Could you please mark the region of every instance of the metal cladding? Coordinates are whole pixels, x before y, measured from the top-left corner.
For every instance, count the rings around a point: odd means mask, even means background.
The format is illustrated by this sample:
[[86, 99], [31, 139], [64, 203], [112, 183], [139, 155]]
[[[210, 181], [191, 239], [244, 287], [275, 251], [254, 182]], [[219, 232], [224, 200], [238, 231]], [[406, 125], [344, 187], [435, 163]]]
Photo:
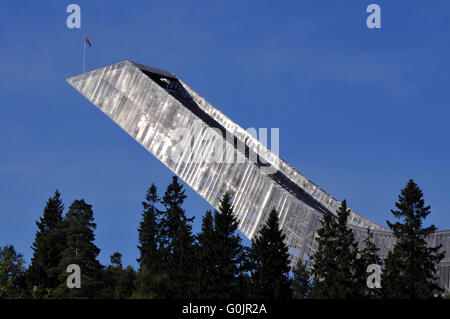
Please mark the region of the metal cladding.
[[[69, 83], [163, 163], [214, 207], [218, 209], [221, 198], [226, 192], [230, 192], [240, 231], [252, 239], [266, 219], [272, 208], [276, 209], [279, 215], [281, 228], [285, 234], [292, 264], [296, 263], [298, 258], [308, 261], [316, 246], [315, 237], [323, 213], [331, 213], [335, 215], [340, 203], [268, 149], [248, 132], [232, 121], [173, 74], [169, 72], [127, 61], [118, 63], [67, 79]], [[396, 241], [390, 231], [351, 211], [349, 222], [360, 245], [366, 236], [368, 227], [373, 230], [375, 242], [379, 248], [381, 257], [385, 257]], [[450, 254], [449, 231], [438, 231], [427, 240], [430, 246], [443, 245], [447, 254], [440, 267], [440, 285], [449, 290]], [[209, 161], [195, 155], [209, 152], [219, 143], [225, 150], [221, 161]], [[190, 151], [173, 152], [180, 143], [179, 127], [195, 133], [187, 138]], [[232, 154], [229, 159], [226, 154]]]

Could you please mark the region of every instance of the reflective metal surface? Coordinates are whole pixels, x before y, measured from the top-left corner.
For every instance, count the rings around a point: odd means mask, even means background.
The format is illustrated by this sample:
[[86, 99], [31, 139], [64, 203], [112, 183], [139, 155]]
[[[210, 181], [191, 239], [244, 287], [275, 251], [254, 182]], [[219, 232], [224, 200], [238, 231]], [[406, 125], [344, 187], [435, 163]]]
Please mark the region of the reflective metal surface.
[[[314, 238], [323, 214], [327, 212], [334, 214], [341, 203], [324, 191], [272, 152], [245, 130], [232, 121], [173, 74], [169, 72], [126, 61], [118, 63], [67, 79], [69, 83], [163, 163], [214, 207], [218, 208], [220, 199], [226, 191], [232, 194], [234, 210], [239, 222], [239, 229], [251, 240], [267, 217], [271, 209], [275, 208], [279, 214], [281, 227], [286, 235], [293, 265], [300, 258], [308, 261], [316, 246]], [[180, 143], [176, 133], [178, 128], [186, 128], [195, 133], [190, 140], [193, 155], [208, 152], [218, 140], [211, 139], [211, 126], [222, 133], [220, 143], [227, 149], [232, 151], [239, 162], [212, 162], [193, 160], [188, 153], [180, 155], [182, 160], [173, 160], [173, 149]], [[365, 237], [367, 228], [373, 229], [375, 242], [380, 249], [380, 255], [384, 258], [395, 242], [392, 232], [351, 211], [349, 222], [355, 233], [357, 240], [361, 243]], [[447, 253], [450, 246], [449, 239], [450, 231], [439, 231], [429, 238], [429, 245], [433, 246], [442, 243]], [[441, 264], [440, 283], [442, 287], [449, 288], [450, 255], [448, 253]], [[255, 156], [260, 160], [254, 161]], [[245, 148], [239, 146], [245, 144]]]

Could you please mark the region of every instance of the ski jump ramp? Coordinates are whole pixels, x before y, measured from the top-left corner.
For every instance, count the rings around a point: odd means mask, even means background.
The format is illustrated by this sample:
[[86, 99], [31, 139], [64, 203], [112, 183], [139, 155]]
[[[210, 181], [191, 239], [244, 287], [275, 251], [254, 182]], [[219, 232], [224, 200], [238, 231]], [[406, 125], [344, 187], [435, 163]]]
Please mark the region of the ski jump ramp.
[[[118, 63], [69, 78], [67, 82], [143, 146], [214, 207], [218, 209], [221, 198], [228, 191], [232, 196], [234, 210], [241, 232], [251, 240], [268, 216], [272, 207], [278, 211], [281, 227], [286, 237], [293, 266], [299, 258], [308, 262], [316, 247], [315, 237], [323, 214], [329, 213], [336, 215], [340, 202], [324, 191], [266, 147], [252, 135], [231, 120], [172, 73], [128, 61]], [[385, 257], [396, 242], [392, 232], [351, 211], [348, 223], [360, 245], [366, 236], [367, 228], [373, 229], [375, 243], [380, 250], [381, 257]], [[440, 266], [440, 285], [449, 291], [450, 255], [450, 231], [436, 231], [427, 241], [430, 246], [442, 244], [447, 254]], [[215, 152], [213, 161], [207, 156], [199, 156]], [[218, 145], [225, 151], [217, 155]]]

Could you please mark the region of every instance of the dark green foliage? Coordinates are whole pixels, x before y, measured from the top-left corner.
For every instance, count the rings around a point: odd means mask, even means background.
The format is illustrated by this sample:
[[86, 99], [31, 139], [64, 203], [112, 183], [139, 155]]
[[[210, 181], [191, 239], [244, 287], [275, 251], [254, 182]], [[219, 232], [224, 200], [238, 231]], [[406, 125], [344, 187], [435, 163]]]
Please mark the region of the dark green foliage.
[[66, 244], [64, 233], [61, 226], [63, 215], [64, 206], [59, 193], [56, 189], [54, 196], [49, 198], [44, 209], [43, 216], [36, 223], [38, 230], [36, 233], [34, 242], [32, 246], [33, 252], [33, 256], [31, 260], [31, 264], [27, 272], [29, 289], [40, 290], [55, 289], [60, 283], [58, 278], [59, 274], [58, 266], [62, 257], [62, 253], [65, 248]]
[[[64, 251], [59, 266], [59, 278], [60, 284], [55, 291], [56, 298], [99, 298], [99, 292], [102, 291], [102, 270], [103, 266], [98, 262], [97, 257], [100, 251], [94, 242], [95, 237], [94, 232], [96, 226], [93, 215], [92, 206], [84, 202], [84, 200], [75, 200], [70, 207], [63, 221], [63, 228], [67, 242], [67, 246]], [[81, 273], [81, 289], [74, 288], [70, 290], [66, 285], [66, 280], [69, 274], [66, 271], [68, 265], [75, 264], [80, 265]]]
[[293, 270], [292, 288], [293, 294], [293, 299], [305, 299], [310, 297], [312, 286], [311, 274], [302, 260], [298, 260], [296, 267]]
[[162, 225], [163, 229], [162, 231], [163, 239], [161, 247], [162, 249], [166, 248], [171, 249], [171, 242], [175, 239], [182, 228], [181, 225], [191, 223], [193, 219], [188, 219], [182, 206], [186, 197], [185, 192], [177, 177], [173, 176], [171, 184], [169, 184], [162, 200], [162, 204], [164, 205], [165, 209], [162, 220]]
[[311, 294], [313, 298], [323, 298], [328, 297], [330, 298], [338, 292], [336, 290], [331, 293], [328, 292], [328, 287], [334, 283], [334, 273], [338, 270], [335, 268], [336, 258], [336, 249], [337, 228], [335, 218], [330, 214], [325, 214], [321, 222], [321, 226], [317, 231], [318, 238], [316, 238], [318, 248], [317, 249], [312, 257], [314, 263], [312, 271], [312, 274], [314, 282], [314, 286]]
[[273, 208], [266, 223], [261, 229], [252, 243], [250, 251], [251, 278], [252, 284], [252, 297], [264, 299], [288, 299], [292, 297], [291, 282], [289, 275], [290, 268], [289, 263], [288, 247], [285, 242], [285, 236], [281, 231], [279, 227], [278, 216], [276, 211]]
[[121, 262], [122, 255], [118, 252], [114, 252], [110, 257], [110, 261], [112, 266], [115, 267], [122, 267], [122, 260]]
[[129, 266], [124, 269], [122, 265], [121, 258], [121, 254], [117, 252], [111, 255], [111, 265], [107, 267], [105, 271], [104, 282], [105, 289], [104, 287], [103, 297], [107, 298], [118, 299], [122, 299], [129, 298], [132, 296], [134, 289], [134, 283], [136, 275], [134, 269]]
[[322, 226], [318, 231], [318, 248], [313, 257], [314, 263], [312, 272], [314, 280], [314, 286], [312, 290], [312, 298], [319, 298], [342, 299], [358, 297], [358, 290], [355, 277], [357, 267], [356, 262], [358, 251], [352, 230], [348, 228], [347, 223], [349, 212], [345, 199], [337, 212], [337, 220], [329, 214], [325, 214], [322, 222]]
[[24, 298], [25, 294], [25, 278], [24, 263], [23, 256], [15, 251], [14, 247], [10, 245], [11, 246], [0, 247], [0, 299]]
[[159, 286], [158, 279], [161, 272], [166, 261], [162, 252], [162, 248], [164, 247], [162, 229], [160, 224], [161, 213], [157, 206], [160, 200], [157, 194], [157, 188], [153, 183], [147, 191], [145, 201], [141, 203], [143, 207], [142, 218], [138, 231], [139, 233], [139, 243], [138, 248], [140, 252], [140, 257], [137, 261], [139, 262], [139, 269], [136, 284], [137, 289], [135, 295], [144, 298], [154, 297], [156, 287]]
[[37, 239], [46, 232], [50, 232], [55, 231], [61, 222], [63, 218], [62, 214], [64, 209], [64, 206], [62, 202], [60, 193], [57, 189], [53, 197], [49, 198], [44, 209], [43, 217], [40, 218], [40, 221], [36, 222], [36, 224], [38, 227], [38, 231], [36, 234]]
[[363, 242], [364, 248], [360, 252], [360, 260], [364, 262], [363, 263], [365, 267], [363, 268], [367, 269], [368, 266], [372, 264], [376, 264], [380, 266], [381, 268], [382, 264], [382, 261], [378, 253], [379, 250], [375, 244], [373, 240], [373, 232], [369, 229], [367, 229], [367, 235]]
[[222, 199], [219, 207], [220, 213], [216, 211], [214, 215], [214, 225], [216, 242], [215, 251], [217, 265], [216, 288], [217, 298], [227, 299], [235, 297], [242, 296], [240, 284], [241, 279], [241, 274], [245, 259], [244, 249], [241, 243], [241, 239], [237, 233], [238, 224], [233, 212], [233, 208], [231, 202], [231, 196], [227, 192]]
[[214, 226], [213, 217], [211, 211], [207, 211], [202, 220], [202, 226], [201, 231], [197, 236], [198, 245], [197, 252], [198, 260], [196, 290], [196, 296], [200, 298], [211, 299], [216, 298], [216, 290], [214, 286], [216, 279], [215, 280], [216, 272], [216, 255], [217, 251], [215, 248], [216, 245], [215, 240]]
[[379, 250], [373, 241], [373, 232], [369, 229], [367, 229], [367, 235], [363, 242], [364, 247], [359, 253], [360, 257], [356, 261], [356, 273], [355, 278], [359, 287], [359, 297], [363, 298], [367, 298], [371, 299], [380, 298], [381, 294], [381, 288], [375, 288], [369, 289], [367, 286], [367, 277], [371, 274], [367, 272], [367, 267], [372, 264], [376, 264], [382, 267], [382, 261], [378, 254]]
[[159, 223], [159, 219], [160, 213], [156, 206], [159, 202], [156, 185], [152, 184], [148, 190], [146, 196], [146, 200], [142, 204], [143, 208], [142, 219], [138, 230], [139, 234], [139, 244], [138, 248], [140, 252], [140, 257], [138, 261], [141, 266], [144, 265], [154, 274], [160, 268], [162, 263], [161, 256], [159, 249], [161, 234]]
[[391, 210], [394, 216], [400, 220], [394, 223], [387, 221], [397, 240], [395, 245], [388, 255], [385, 261], [385, 267], [382, 277], [382, 285], [384, 297], [389, 298], [430, 298], [442, 294], [442, 290], [437, 284], [437, 278], [436, 274], [440, 260], [444, 257], [444, 253], [440, 252], [441, 246], [433, 247], [427, 247], [426, 237], [436, 230], [436, 226], [432, 225], [428, 227], [423, 227], [422, 222], [430, 213], [430, 206], [425, 206], [422, 191], [413, 180], [409, 180], [405, 188], [402, 190], [398, 200], [395, 204], [397, 210]]
[[156, 274], [149, 271], [145, 266], [141, 266], [136, 276], [134, 285], [135, 289], [131, 297], [133, 299], [167, 299], [172, 298], [169, 294], [169, 290], [170, 284], [166, 265], [161, 271]]
[[230, 194], [226, 193], [222, 199], [220, 205], [220, 213], [216, 211], [214, 215], [214, 222], [211, 212], [207, 212], [203, 220], [202, 231], [198, 236], [198, 254], [199, 262], [198, 271], [199, 297], [204, 298], [212, 298], [225, 299], [236, 298], [240, 296], [245, 297], [241, 285], [245, 254], [244, 249], [241, 243], [241, 239], [237, 233], [237, 222], [233, 214]]
[[[13, 246], [0, 247], [0, 298], [176, 298], [232, 299], [237, 298], [284, 299], [325, 298], [337, 299], [352, 298], [429, 298], [440, 296], [443, 292], [437, 284], [438, 265], [444, 256], [439, 247], [428, 247], [427, 239], [436, 229], [434, 225], [423, 227], [422, 222], [430, 213], [430, 207], [425, 205], [421, 189], [411, 179], [401, 193], [392, 214], [401, 221], [394, 223], [387, 222], [398, 241], [385, 261], [381, 281], [382, 289], [368, 289], [367, 284], [367, 267], [372, 264], [383, 266], [371, 230], [367, 230], [367, 235], [361, 246], [362, 250], [358, 250], [353, 233], [347, 223], [350, 212], [344, 199], [335, 217], [331, 214], [325, 214], [318, 232], [318, 248], [312, 257], [313, 267], [311, 271], [300, 259], [292, 272], [294, 277], [290, 278], [289, 257], [285, 237], [279, 228], [278, 216], [274, 208], [252, 242], [251, 248], [244, 248], [237, 232], [237, 221], [234, 216], [230, 195], [226, 194], [221, 200], [219, 212], [207, 211], [203, 218], [201, 231], [196, 237], [192, 233], [193, 218], [187, 218], [183, 206], [186, 195], [175, 175], [160, 202], [156, 188], [153, 184], [148, 190], [143, 205], [142, 220], [139, 226], [139, 269], [137, 273], [132, 267], [123, 267], [121, 254], [117, 252], [111, 255], [111, 264], [105, 269], [97, 260], [100, 249], [95, 245], [93, 208], [82, 200], [75, 200], [63, 218], [63, 205], [58, 190], [47, 202], [42, 216], [36, 223], [38, 229], [32, 246], [33, 255], [30, 267], [26, 272], [22, 255], [16, 252]], [[69, 264], [78, 264], [81, 269], [81, 289], [67, 289], [66, 282], [69, 275], [66, 271]]]
[[174, 176], [163, 197], [162, 202], [165, 208], [164, 214], [161, 221], [162, 227], [161, 245], [160, 247], [165, 265], [160, 283], [167, 282], [167, 290], [162, 297], [177, 299], [195, 297], [195, 264], [196, 258], [195, 254], [196, 250], [194, 245], [195, 239], [192, 233], [192, 226], [193, 218], [187, 218], [182, 207], [184, 201], [186, 197], [182, 185], [178, 182], [178, 178]]

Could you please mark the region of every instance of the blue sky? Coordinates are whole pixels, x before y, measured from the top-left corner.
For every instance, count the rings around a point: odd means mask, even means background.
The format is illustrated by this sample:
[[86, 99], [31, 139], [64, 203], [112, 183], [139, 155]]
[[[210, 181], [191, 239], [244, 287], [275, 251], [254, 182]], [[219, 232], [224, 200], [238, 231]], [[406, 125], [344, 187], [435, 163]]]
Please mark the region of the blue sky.
[[[413, 177], [425, 193], [425, 201], [433, 207], [428, 221], [441, 229], [450, 229], [450, 170], [449, 125], [450, 25], [448, 21], [450, 2], [335, 0], [281, 1], [63, 1], [59, 0], [31, 1], [22, 0], [3, 3], [0, 13], [0, 61], [2, 73], [0, 80], [0, 245], [13, 244], [29, 261], [36, 224], [48, 197], [58, 188], [61, 192], [67, 209], [74, 199], [82, 198], [92, 204], [97, 225], [96, 242], [101, 249], [100, 260], [106, 264], [114, 251], [122, 252], [125, 264], [137, 265], [137, 230], [141, 212], [140, 204], [149, 185], [154, 181], [162, 193], [172, 177], [168, 169], [64, 81], [82, 72], [83, 32], [87, 32], [93, 46], [87, 52], [87, 69], [91, 70], [127, 59], [173, 72], [242, 127], [280, 127], [280, 156], [338, 200], [346, 199], [356, 212], [382, 225], [392, 217], [390, 212], [401, 188]], [[186, 210], [190, 216], [196, 216], [194, 230], [199, 230], [201, 217], [210, 206], [187, 187]], [[365, 25], [367, 4], [378, 3], [382, 10], [382, 29], [370, 30]], [[71, 3], [80, 4], [82, 13], [82, 30], [66, 28], [66, 6]]]

